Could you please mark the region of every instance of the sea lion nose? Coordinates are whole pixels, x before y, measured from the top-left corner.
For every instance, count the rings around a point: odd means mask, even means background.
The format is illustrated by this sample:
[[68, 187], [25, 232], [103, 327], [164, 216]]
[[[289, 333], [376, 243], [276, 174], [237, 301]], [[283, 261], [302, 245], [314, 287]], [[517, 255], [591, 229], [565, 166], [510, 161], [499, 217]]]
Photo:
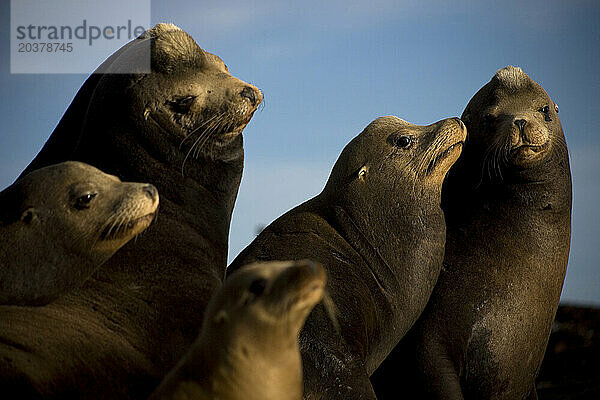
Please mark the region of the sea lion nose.
[[518, 119], [520, 120], [515, 120], [514, 123], [519, 129], [522, 134], [525, 126], [527, 121], [523, 119]]
[[152, 185], [151, 184], [147, 184], [143, 186], [143, 190], [144, 192], [153, 202], [157, 200], [158, 196], [158, 192], [156, 188]]
[[252, 87], [248, 86], [246, 86], [240, 93], [241, 97], [246, 97], [251, 103], [253, 106], [256, 105], [257, 99], [257, 95], [255, 91]]

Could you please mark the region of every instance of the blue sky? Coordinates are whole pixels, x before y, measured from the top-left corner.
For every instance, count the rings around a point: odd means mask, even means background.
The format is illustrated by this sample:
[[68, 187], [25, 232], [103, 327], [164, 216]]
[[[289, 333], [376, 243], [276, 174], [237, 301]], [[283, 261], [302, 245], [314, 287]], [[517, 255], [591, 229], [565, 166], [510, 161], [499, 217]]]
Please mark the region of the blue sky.
[[[600, 213], [596, 204], [600, 195], [600, 138], [597, 134], [600, 112], [600, 3], [596, 1], [416, 1], [306, 1], [291, 3], [279, 1], [152, 1], [152, 23], [173, 22], [191, 34], [201, 47], [222, 57], [233, 74], [263, 89], [266, 104], [245, 130], [246, 166], [231, 229], [230, 260], [254, 237], [257, 229], [321, 190], [342, 147], [372, 120], [380, 115], [395, 115], [421, 125], [460, 114], [471, 96], [502, 66], [518, 65], [545, 88], [560, 108], [560, 115], [570, 151], [574, 186], [573, 229], [570, 262], [562, 301], [600, 305], [600, 270], [598, 263], [600, 236]], [[9, 73], [9, 1], [3, 1], [0, 7], [2, 17], [0, 51], [0, 117], [3, 122], [0, 138], [0, 190], [10, 184], [40, 149], [85, 79], [85, 75], [56, 74], [20, 75]]]

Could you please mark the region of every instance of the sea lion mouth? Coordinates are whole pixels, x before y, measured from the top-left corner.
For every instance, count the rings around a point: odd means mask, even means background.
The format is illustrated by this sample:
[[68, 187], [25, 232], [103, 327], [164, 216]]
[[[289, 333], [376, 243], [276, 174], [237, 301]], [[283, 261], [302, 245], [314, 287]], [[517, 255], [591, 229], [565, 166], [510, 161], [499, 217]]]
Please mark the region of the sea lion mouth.
[[465, 141], [459, 141], [449, 146], [446, 150], [445, 150], [436, 156], [429, 164], [426, 171], [428, 175], [435, 169], [438, 164], [447, 158], [456, 151], [461, 151]]
[[218, 134], [224, 136], [224, 137], [235, 136], [239, 135], [246, 127], [249, 123], [251, 120], [253, 116], [255, 111], [252, 111], [248, 116], [240, 120], [237, 125], [230, 125], [228, 128], [230, 129], [225, 129], [221, 132], [218, 132]]
[[135, 235], [148, 227], [153, 220], [156, 214], [156, 211], [141, 217], [125, 221], [119, 224], [107, 226], [102, 232], [100, 237], [103, 241], [123, 239], [123, 238]]
[[532, 144], [522, 144], [511, 149], [511, 154], [515, 155], [517, 153], [521, 153], [525, 155], [530, 155], [537, 154], [546, 150], [550, 143], [550, 139], [544, 143], [540, 145]]

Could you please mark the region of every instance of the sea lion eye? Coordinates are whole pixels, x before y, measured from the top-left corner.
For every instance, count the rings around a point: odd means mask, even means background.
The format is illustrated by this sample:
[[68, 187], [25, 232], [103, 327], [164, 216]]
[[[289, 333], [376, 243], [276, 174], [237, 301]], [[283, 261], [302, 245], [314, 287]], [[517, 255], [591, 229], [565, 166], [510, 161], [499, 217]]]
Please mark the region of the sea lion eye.
[[554, 107], [557, 114], [559, 112], [559, 108], [558, 104], [554, 103]]
[[75, 208], [79, 210], [89, 208], [90, 204], [97, 195], [97, 193], [87, 193], [77, 198], [75, 204]]
[[394, 140], [394, 144], [396, 147], [403, 148], [407, 148], [412, 144], [413, 140], [414, 139], [410, 136], [399, 136]]
[[185, 96], [168, 102], [169, 106], [171, 107], [173, 111], [180, 114], [184, 114], [189, 112], [192, 105], [197, 96]]
[[550, 109], [548, 105], [545, 105], [538, 110], [545, 115], [544, 116], [545, 121], [552, 121], [552, 120], [549, 115], [549, 113]]
[[260, 296], [264, 291], [267, 285], [267, 280], [262, 278], [253, 281], [250, 286], [248, 290], [248, 291], [256, 296]]

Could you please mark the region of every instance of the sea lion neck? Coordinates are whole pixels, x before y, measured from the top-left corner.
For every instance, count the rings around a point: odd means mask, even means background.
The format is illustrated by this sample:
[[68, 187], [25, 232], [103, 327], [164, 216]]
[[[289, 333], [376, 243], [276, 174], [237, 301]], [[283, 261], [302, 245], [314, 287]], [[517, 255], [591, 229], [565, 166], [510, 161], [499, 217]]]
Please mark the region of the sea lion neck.
[[[494, 179], [484, 179], [474, 172], [482, 169], [481, 164], [460, 160], [450, 173], [444, 185], [442, 193], [442, 206], [444, 210], [448, 226], [467, 226], [469, 218], [477, 219], [474, 209], [486, 213], [492, 209], [505, 210], [509, 205], [511, 210], [521, 209], [525, 213], [518, 218], [523, 218], [527, 215], [535, 215], [535, 219], [541, 217], [535, 210], [546, 212], [552, 210], [552, 214], [557, 213], [567, 213], [571, 206], [571, 178], [569, 172], [568, 156], [565, 149], [557, 149], [539, 164], [524, 168], [508, 170], [504, 170], [502, 176]], [[516, 216], [506, 215], [506, 219], [513, 221]], [[499, 215], [489, 215], [488, 218], [504, 218]]]
[[301, 360], [297, 342], [297, 333], [288, 332], [283, 334], [278, 328], [274, 332], [270, 326], [258, 333], [255, 327], [240, 326], [235, 329], [227, 328], [222, 332], [202, 335], [200, 339], [201, 344], [196, 348], [196, 352], [193, 356], [195, 367], [208, 387], [212, 388], [216, 398], [259, 400], [297, 400], [301, 398], [302, 387]]
[[[337, 201], [330, 204], [319, 196], [311, 206], [342, 237], [367, 265], [369, 270], [368, 280], [381, 289], [384, 296], [375, 312], [378, 319], [393, 325], [398, 321], [397, 314], [413, 322], [418, 318], [419, 308], [413, 305], [411, 288], [417, 288], [425, 282], [435, 282], [443, 257], [445, 238], [445, 227], [444, 216], [440, 206], [439, 196], [432, 191], [425, 196], [416, 198], [395, 199], [383, 197], [376, 200], [368, 207], [358, 207], [357, 203], [347, 204]], [[368, 364], [375, 366], [385, 358], [388, 340], [395, 341], [404, 335], [406, 326], [399, 323], [394, 328], [394, 338], [385, 339], [377, 333], [380, 327], [369, 327], [373, 333]], [[384, 218], [377, 211], [383, 209], [391, 210]], [[406, 268], [407, 265], [419, 265], [419, 268]], [[396, 304], [407, 304], [405, 308], [398, 308]]]
[[[431, 188], [416, 188], [412, 191], [408, 187], [406, 190], [400, 189], [398, 194], [384, 193], [379, 196], [375, 193], [370, 193], [366, 199], [362, 199], [357, 195], [352, 196], [353, 201], [345, 201], [342, 194], [324, 190], [319, 196], [311, 201], [311, 207], [320, 215], [330, 222], [336, 225], [351, 225], [352, 229], [367, 237], [376, 236], [380, 239], [384, 237], [392, 238], [405, 235], [407, 227], [403, 223], [408, 222], [408, 227], [420, 230], [425, 219], [432, 215], [441, 215], [440, 202], [440, 194]], [[389, 224], [390, 221], [398, 221], [398, 223]], [[390, 252], [397, 255], [396, 249]], [[381, 223], [384, 219], [387, 223]]]

